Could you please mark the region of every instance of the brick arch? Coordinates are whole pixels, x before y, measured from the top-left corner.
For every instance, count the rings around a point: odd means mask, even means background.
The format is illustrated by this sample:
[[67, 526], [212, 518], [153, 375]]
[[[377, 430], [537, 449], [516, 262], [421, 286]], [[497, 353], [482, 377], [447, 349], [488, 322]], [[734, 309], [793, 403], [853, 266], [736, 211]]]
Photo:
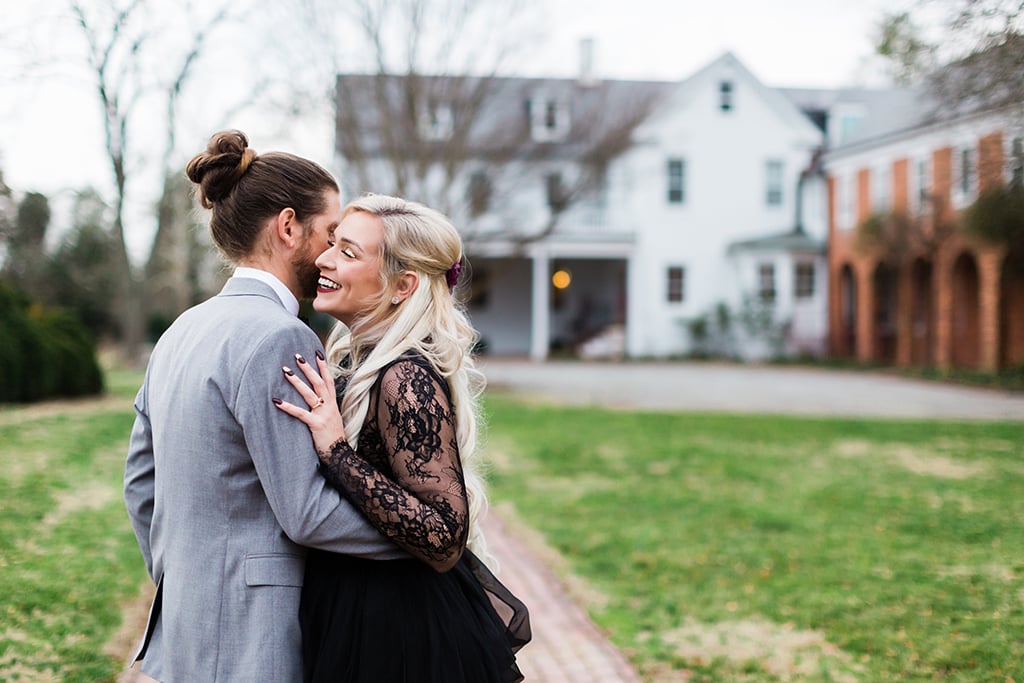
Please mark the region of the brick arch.
[[888, 364], [894, 363], [896, 356], [897, 302], [897, 270], [885, 262], [879, 262], [872, 272], [871, 332], [873, 341], [872, 346], [872, 360]]
[[1000, 304], [999, 319], [1000, 323], [999, 356], [999, 365], [1004, 368], [1024, 367], [1024, 257], [1017, 254], [1016, 258], [1008, 254], [1004, 259], [1000, 270], [999, 297]]
[[929, 260], [917, 258], [911, 265], [910, 280], [911, 284], [910, 311], [910, 362], [914, 365], [930, 365], [934, 363], [934, 316], [933, 263]]
[[953, 366], [967, 368], [978, 368], [980, 363], [979, 296], [980, 292], [978, 263], [974, 254], [965, 250], [954, 261], [952, 269], [952, 306], [950, 323], [951, 327], [951, 358]]
[[839, 270], [838, 292], [839, 296], [839, 332], [837, 354], [841, 357], [854, 357], [857, 347], [857, 305], [858, 291], [856, 274], [851, 264], [847, 262], [842, 265]]

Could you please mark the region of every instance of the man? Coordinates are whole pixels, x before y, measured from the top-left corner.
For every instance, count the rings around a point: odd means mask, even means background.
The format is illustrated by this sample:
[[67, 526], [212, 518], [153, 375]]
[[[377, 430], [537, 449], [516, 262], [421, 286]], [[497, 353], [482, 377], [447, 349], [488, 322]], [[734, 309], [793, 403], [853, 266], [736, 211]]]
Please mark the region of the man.
[[377, 533], [316, 471], [317, 458], [307, 428], [276, 409], [271, 399], [287, 392], [281, 365], [294, 363], [296, 351], [308, 358], [323, 351], [317, 336], [297, 318], [298, 299], [314, 295], [318, 271], [313, 261], [324, 248], [340, 213], [337, 183], [324, 169], [307, 160], [281, 153], [255, 155], [242, 132], [233, 131], [215, 134], [206, 150], [187, 166], [202, 204], [211, 210], [210, 231], [220, 251], [238, 267], [220, 294], [182, 314], [156, 344], [135, 403], [137, 417], [132, 432], [125, 472], [125, 502], [148, 570], [158, 589], [139, 656], [145, 673], [165, 683], [230, 681], [291, 683], [302, 679], [301, 644], [298, 610], [304, 571], [305, 546], [381, 560], [406, 556]]

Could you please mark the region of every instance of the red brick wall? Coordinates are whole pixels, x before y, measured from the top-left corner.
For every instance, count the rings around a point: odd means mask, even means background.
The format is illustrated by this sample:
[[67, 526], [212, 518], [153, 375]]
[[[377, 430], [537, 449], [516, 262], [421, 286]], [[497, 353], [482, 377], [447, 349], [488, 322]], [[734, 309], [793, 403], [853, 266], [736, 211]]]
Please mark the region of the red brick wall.
[[1002, 134], [997, 132], [983, 137], [979, 140], [978, 153], [979, 193], [991, 190], [1004, 184], [1004, 159]]
[[[897, 276], [896, 363], [901, 366], [929, 358], [938, 366], [964, 365], [986, 371], [1024, 363], [1024, 276], [1009, 276], [1002, 268], [1004, 250], [970, 241], [961, 232], [948, 236], [934, 254], [921, 254], [920, 273], [931, 271], [931, 282], [915, 281], [909, 263], [900, 265]], [[854, 231], [838, 231], [835, 179], [828, 179], [830, 292], [829, 296], [830, 346], [834, 354], [843, 351], [840, 279], [843, 266], [851, 265], [856, 281], [856, 358], [866, 361], [873, 357], [876, 332], [872, 313], [875, 299], [873, 276], [879, 262], [878, 256], [858, 249]], [[949, 224], [957, 218], [950, 199], [953, 182], [953, 148], [945, 147], [932, 152], [932, 191], [937, 225]], [[1002, 136], [997, 133], [982, 137], [978, 142], [979, 191], [984, 191], [1002, 182], [1004, 162]], [[909, 179], [911, 168], [909, 159], [899, 159], [893, 163], [892, 184], [893, 210], [910, 210]], [[856, 172], [856, 219], [858, 223], [872, 214], [870, 169], [864, 168]], [[927, 317], [927, 334], [915, 342], [914, 306]], [[930, 297], [928, 302], [915, 301], [914, 289]], [[924, 339], [931, 339], [932, 350], [918, 348]]]
[[907, 159], [900, 159], [893, 163], [892, 179], [893, 183], [892, 194], [894, 211], [899, 212], [907, 211], [909, 207], [908, 171], [909, 163]]

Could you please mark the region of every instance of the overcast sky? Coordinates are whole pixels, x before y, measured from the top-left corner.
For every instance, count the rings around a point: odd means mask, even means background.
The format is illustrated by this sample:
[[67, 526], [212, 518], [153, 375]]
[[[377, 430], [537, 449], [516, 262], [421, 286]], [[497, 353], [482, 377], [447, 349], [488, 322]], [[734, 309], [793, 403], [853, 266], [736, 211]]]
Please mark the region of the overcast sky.
[[[885, 6], [880, 0], [724, 0], [705, 2], [686, 0], [544, 0], [542, 4], [546, 37], [543, 44], [523, 58], [516, 71], [528, 75], [574, 76], [579, 68], [579, 41], [586, 36], [594, 40], [594, 66], [597, 76], [628, 79], [683, 80], [726, 51], [731, 51], [768, 86], [831, 87], [878, 83], [871, 61], [872, 31]], [[103, 157], [102, 134], [90, 84], [77, 82], [72, 75], [51, 79], [18, 79], [9, 71], [0, 78], [0, 162], [6, 182], [19, 193], [33, 189], [54, 196], [66, 188], [93, 184], [105, 189], [111, 187]], [[311, 122], [282, 136], [279, 130], [250, 134], [256, 150], [285, 149], [331, 164], [330, 121]], [[12, 27], [22, 27], [25, 15], [45, 5], [63, 12], [64, 0], [0, 0], [0, 40], [8, 41]], [[33, 46], [44, 51], [71, 49], [58, 34], [35, 36]], [[237, 127], [259, 132], [259, 124], [242, 120]]]

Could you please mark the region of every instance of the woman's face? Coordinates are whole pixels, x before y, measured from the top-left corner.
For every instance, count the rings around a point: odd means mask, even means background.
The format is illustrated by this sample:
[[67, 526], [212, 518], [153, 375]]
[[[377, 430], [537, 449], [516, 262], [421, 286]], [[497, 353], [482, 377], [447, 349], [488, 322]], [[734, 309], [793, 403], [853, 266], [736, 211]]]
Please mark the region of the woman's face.
[[350, 327], [359, 314], [366, 313], [376, 305], [383, 288], [380, 277], [379, 255], [383, 239], [384, 228], [379, 218], [366, 212], [354, 211], [344, 218], [330, 237], [329, 247], [315, 260], [320, 272], [313, 309], [331, 315]]

